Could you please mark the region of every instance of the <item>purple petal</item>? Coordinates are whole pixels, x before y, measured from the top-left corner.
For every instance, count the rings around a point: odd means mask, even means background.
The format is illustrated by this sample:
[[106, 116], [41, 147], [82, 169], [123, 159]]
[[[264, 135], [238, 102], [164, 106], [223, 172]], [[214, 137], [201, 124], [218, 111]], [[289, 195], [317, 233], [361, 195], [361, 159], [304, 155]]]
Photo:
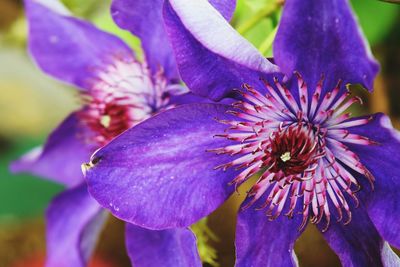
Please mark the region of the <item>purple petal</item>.
[[352, 220], [349, 224], [345, 225], [341, 222], [332, 222], [328, 230], [324, 233], [324, 237], [335, 252], [339, 257], [343, 266], [357, 266], [361, 267], [366, 266], [399, 266], [400, 261], [398, 258], [386, 243], [382, 239], [367, 214], [363, 207], [355, 208], [353, 206], [353, 215]]
[[149, 230], [130, 224], [126, 224], [126, 247], [133, 266], [144, 267], [154, 267], [165, 266], [184, 267], [189, 266], [194, 267], [196, 266], [201, 267], [202, 265], [197, 249], [195, 236], [189, 229], [181, 228], [162, 230]]
[[[164, 28], [162, 13], [163, 0], [114, 0], [112, 4], [111, 11], [114, 21], [122, 28], [128, 30], [140, 38], [145, 53], [146, 59], [154, 75], [162, 67], [166, 76], [172, 79], [178, 79], [179, 77], [176, 67], [175, 59]], [[226, 19], [230, 19], [235, 8], [236, 0], [214, 0], [212, 4], [223, 14]]]
[[47, 222], [47, 252], [46, 267], [85, 267], [94, 249], [102, 227], [106, 218], [106, 214], [92, 197], [88, 194], [86, 185], [84, 184], [74, 188], [63, 192], [54, 199], [48, 208], [46, 216]]
[[207, 98], [202, 97], [194, 94], [192, 93], [186, 93], [184, 94], [171, 96], [171, 98], [169, 102], [169, 104], [176, 105], [188, 104], [193, 103], [205, 103], [209, 102], [212, 103], [212, 101]]
[[225, 171], [213, 169], [218, 165], [226, 163], [232, 160], [231, 156], [219, 155], [205, 150], [219, 148], [232, 143], [224, 138], [214, 137], [215, 134], [223, 133], [227, 126], [216, 121], [216, 117], [220, 119], [232, 119], [231, 115], [225, 113], [229, 106], [218, 104], [187, 104], [165, 111], [126, 131], [92, 156], [91, 168], [87, 169], [87, 179], [90, 193], [104, 207], [109, 209], [117, 217], [131, 223], [151, 229], [163, 229], [177, 227], [186, 227], [212, 212], [229, 197], [234, 188], [227, 183], [234, 178], [237, 171], [230, 169]]
[[281, 22], [274, 43], [274, 55], [275, 61], [284, 73], [290, 77], [294, 71], [300, 72], [308, 83], [310, 88], [314, 88], [323, 73], [326, 79], [325, 90], [332, 90], [335, 84], [341, 78], [345, 83], [360, 84], [372, 91], [373, 81], [378, 70], [378, 65], [372, 55], [352, 12], [347, 0], [316, 1], [312, 0], [289, 0], [285, 2]]
[[162, 18], [162, 0], [154, 0], [150, 1], [144, 0], [114, 0], [111, 7], [112, 16], [117, 25], [124, 29], [128, 30], [140, 38], [147, 62], [153, 74], [157, 73], [162, 68], [167, 78], [174, 79], [178, 79], [179, 76], [176, 67], [176, 65], [170, 45], [164, 29]]
[[52, 132], [43, 148], [36, 148], [18, 160], [12, 163], [10, 167], [13, 172], [26, 172], [52, 180], [70, 187], [78, 184], [83, 181], [83, 177], [80, 165], [89, 159], [96, 147], [85, 142], [85, 137], [90, 136], [91, 132], [79, 122], [75, 112], [66, 119]]
[[373, 116], [372, 120], [366, 125], [353, 128], [351, 132], [365, 136], [378, 143], [377, 145], [361, 146], [349, 146], [360, 158], [362, 163], [366, 166], [375, 178], [374, 187], [373, 192], [370, 185], [366, 184], [360, 192], [363, 196], [367, 211], [372, 221], [382, 237], [391, 244], [400, 248], [400, 222], [398, 216], [400, 212], [400, 157], [399, 153], [400, 149], [400, 134], [392, 126], [388, 117], [382, 114], [378, 114]]
[[228, 21], [230, 21], [234, 13], [236, 6], [236, 0], [208, 0], [209, 3], [217, 10], [218, 10], [221, 15]]
[[[169, 104], [174, 105], [190, 104], [195, 103], [216, 103], [208, 98], [207, 98], [196, 95], [190, 92], [185, 94], [177, 95], [172, 95], [169, 101]], [[233, 103], [233, 102], [238, 100], [236, 100], [227, 98], [222, 100], [218, 103], [226, 104], [228, 105]]]
[[271, 222], [266, 214], [265, 210], [256, 210], [257, 207], [261, 206], [262, 201], [258, 201], [255, 205], [251, 206], [243, 211], [239, 212], [236, 233], [236, 262], [235, 266], [240, 267], [263, 266], [268, 267], [283, 266], [287, 267], [292, 266], [297, 266], [297, 259], [294, 250], [294, 244], [303, 231], [298, 231], [301, 224], [302, 216], [296, 215], [291, 219], [282, 215]]
[[67, 12], [58, 1], [45, 1], [25, 0], [26, 12], [29, 25], [29, 49], [31, 54], [36, 62], [43, 71], [56, 78], [75, 85], [84, 89], [88, 89], [93, 80], [97, 76], [96, 72], [114, 62], [116, 58], [130, 61], [134, 59], [132, 52], [121, 40], [109, 34], [99, 30], [89, 23], [72, 17]]
[[259, 53], [257, 49], [235, 31], [223, 17], [205, 0], [192, 1], [180, 0], [171, 0], [165, 2], [164, 9], [164, 16], [168, 34], [174, 50], [179, 71], [182, 78], [189, 88], [196, 94], [209, 97], [214, 100], [219, 100], [231, 93], [233, 88], [239, 88], [245, 82], [251, 83], [258, 82], [259, 77], [261, 72], [273, 72], [277, 70], [276, 66], [271, 63]]

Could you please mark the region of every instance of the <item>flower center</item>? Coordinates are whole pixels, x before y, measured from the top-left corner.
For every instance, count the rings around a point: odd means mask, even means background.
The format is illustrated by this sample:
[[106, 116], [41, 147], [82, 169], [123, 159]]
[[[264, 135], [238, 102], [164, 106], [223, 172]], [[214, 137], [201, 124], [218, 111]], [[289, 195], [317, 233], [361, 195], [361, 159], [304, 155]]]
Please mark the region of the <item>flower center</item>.
[[95, 135], [87, 142], [94, 142], [101, 146], [105, 145], [115, 137], [133, 126], [157, 112], [168, 107], [170, 97], [169, 90], [170, 86], [161, 71], [152, 77], [147, 66], [136, 61], [132, 61], [126, 62], [116, 58], [113, 64], [103, 69], [95, 70], [94, 76], [97, 77], [88, 80], [91, 90], [82, 93], [83, 100], [85, 104], [84, 108], [78, 113], [81, 120]]
[[340, 95], [340, 82], [332, 91], [321, 97], [323, 81], [319, 82], [312, 96], [308, 97], [307, 86], [298, 73], [298, 99], [275, 78], [274, 87], [264, 80], [268, 93], [264, 95], [248, 85], [244, 85], [245, 91], [240, 91], [244, 100], [233, 104], [233, 110], [227, 111], [237, 119], [219, 121], [230, 126], [225, 133], [217, 135], [239, 143], [207, 151], [216, 153], [233, 155], [234, 160], [214, 168], [225, 170], [232, 167], [239, 171], [230, 184], [239, 185], [259, 171], [260, 177], [248, 194], [250, 200], [244, 208], [248, 208], [264, 196], [261, 208], [267, 209], [267, 214], [271, 220], [276, 218], [287, 208], [286, 215], [290, 217], [297, 213], [303, 213], [303, 221], [299, 229], [304, 228], [309, 218], [316, 224], [325, 218], [326, 224], [324, 231], [329, 228], [332, 206], [337, 210], [338, 222], [343, 219], [343, 209], [347, 215], [345, 224], [351, 221], [351, 209], [345, 194], [352, 196], [356, 207], [359, 203], [355, 193], [361, 188], [356, 177], [364, 176], [373, 185], [374, 178], [355, 153], [351, 151], [347, 145], [372, 145], [376, 143], [367, 138], [351, 132], [349, 128], [368, 123], [369, 118], [361, 118], [349, 120], [350, 114], [344, 112], [353, 104], [361, 100], [356, 97], [350, 97], [349, 93]]
[[290, 152], [286, 152], [284, 153], [280, 156], [280, 160], [284, 163], [289, 160], [291, 159], [291, 155]]
[[315, 161], [314, 159], [316, 154], [317, 140], [313, 138], [309, 130], [303, 128], [301, 124], [298, 126], [291, 126], [280, 131], [274, 132], [272, 137], [270, 149], [264, 151], [266, 158], [270, 160], [271, 167], [270, 171], [276, 173], [283, 172], [285, 176], [290, 175], [300, 174], [305, 170]]

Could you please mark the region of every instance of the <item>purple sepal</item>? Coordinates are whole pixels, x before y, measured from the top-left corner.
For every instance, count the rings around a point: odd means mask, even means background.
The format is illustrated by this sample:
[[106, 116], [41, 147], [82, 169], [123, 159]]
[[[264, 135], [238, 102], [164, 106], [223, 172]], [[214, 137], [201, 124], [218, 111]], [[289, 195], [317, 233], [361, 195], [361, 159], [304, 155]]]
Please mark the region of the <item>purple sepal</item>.
[[[166, 77], [172, 79], [179, 79], [175, 61], [171, 47], [164, 28], [164, 24], [162, 16], [162, 7], [164, 1], [160, 0], [114, 0], [111, 7], [111, 13], [114, 20], [121, 28], [128, 30], [140, 38], [142, 46], [146, 56], [146, 60], [154, 74], [158, 72], [162, 66]], [[211, 3], [223, 14], [226, 19], [230, 19], [235, 8], [236, 0], [215, 0]]]
[[114, 0], [111, 7], [111, 13], [113, 18], [117, 25], [124, 29], [128, 30], [133, 34], [139, 37], [144, 51], [146, 60], [153, 74], [156, 74], [162, 68], [167, 78], [177, 80], [179, 77], [171, 47], [164, 29], [164, 25], [162, 19], [162, 0], [154, 0], [150, 1], [146, 0]]
[[236, 0], [208, 0], [208, 1], [215, 9], [219, 11], [219, 13], [226, 19], [224, 20], [230, 21], [234, 13], [236, 6]]
[[151, 229], [162, 229], [188, 226], [212, 212], [231, 195], [235, 187], [227, 185], [239, 171], [229, 168], [225, 172], [221, 169], [215, 170], [216, 166], [230, 162], [234, 157], [227, 155], [218, 155], [214, 152], [207, 152], [207, 150], [223, 147], [233, 142], [213, 135], [223, 133], [227, 126], [214, 119], [232, 119], [233, 117], [226, 113], [229, 106], [218, 104], [186, 104], [160, 113], [125, 132], [98, 151], [92, 157], [92, 167], [87, 170], [86, 175], [90, 193], [102, 206], [108, 209], [117, 217], [128, 222]]
[[[399, 259], [381, 237], [371, 221], [363, 207], [355, 208], [353, 205], [352, 210], [353, 215], [350, 223], [346, 225], [341, 222], [332, 221], [328, 230], [323, 235], [330, 246], [339, 257], [343, 266], [352, 266], [356, 267], [373, 266], [386, 266], [384, 267], [398, 266], [399, 262]], [[397, 262], [397, 264], [392, 264]]]
[[90, 130], [80, 123], [75, 112], [73, 113], [63, 121], [50, 135], [44, 147], [35, 149], [25, 155], [18, 160], [13, 162], [10, 166], [11, 171], [15, 173], [20, 172], [25, 172], [52, 180], [70, 187], [79, 184], [83, 181], [83, 177], [80, 165], [87, 161], [96, 148], [96, 146], [88, 144], [86, 139], [91, 135]]
[[99, 71], [106, 66], [113, 64], [116, 59], [131, 61], [135, 58], [132, 51], [119, 39], [114, 36], [100, 30], [89, 23], [73, 17], [65, 10], [58, 1], [45, 1], [25, 0], [26, 14], [28, 19], [29, 29], [29, 33], [28, 44], [31, 55], [42, 70], [52, 76], [63, 81], [77, 86], [83, 89], [90, 89], [94, 79], [96, 79]]
[[195, 235], [188, 229], [184, 228], [180, 228], [164, 230], [149, 230], [127, 223], [126, 226], [126, 247], [133, 266], [142, 267], [157, 267], [161, 266], [182, 267], [201, 267], [202, 265], [197, 249]]
[[[298, 266], [297, 262], [297, 258], [294, 251], [294, 244], [301, 234], [303, 230], [299, 231], [299, 227], [302, 221], [302, 217], [297, 214], [292, 218], [288, 218], [282, 214], [272, 222], [266, 214], [266, 210], [257, 210], [267, 198], [265, 196], [254, 204], [242, 211], [239, 211], [236, 232], [236, 239], [235, 243], [236, 247], [236, 267], [249, 267], [253, 266], [280, 267]], [[242, 205], [243, 208], [252, 199], [248, 199]], [[301, 210], [300, 204], [298, 206], [297, 211]]]
[[289, 77], [297, 70], [304, 78], [310, 89], [313, 89], [323, 73], [325, 77], [325, 90], [331, 90], [340, 78], [344, 83], [361, 84], [371, 91], [373, 87], [373, 81], [379, 68], [369, 49], [368, 45], [357, 23], [347, 0], [316, 1], [312, 0], [289, 0], [285, 2], [283, 13], [273, 47], [275, 61], [284, 73]]
[[[178, 106], [179, 105], [186, 104], [205, 103], [216, 103], [208, 98], [199, 96], [190, 92], [185, 94], [177, 95], [172, 95], [169, 102], [170, 104]], [[238, 100], [231, 98], [225, 98], [218, 103], [223, 104], [229, 105]]]
[[176, 58], [180, 75], [191, 91], [201, 96], [205, 96], [217, 101], [232, 93], [233, 89], [241, 87], [245, 82], [254, 85], [259, 82], [259, 77], [264, 73], [270, 73], [278, 70], [276, 66], [271, 63], [259, 53], [257, 49], [235, 31], [217, 10], [205, 0], [192, 1], [178, 0], [165, 1], [164, 8], [164, 17], [167, 30]]
[[88, 193], [86, 183], [63, 192], [53, 200], [47, 210], [46, 216], [47, 226], [46, 232], [47, 248], [46, 267], [85, 267], [94, 249], [102, 227], [106, 218], [106, 213]]
[[[400, 148], [400, 135], [398, 131], [393, 128], [389, 118], [382, 114], [377, 114], [372, 117], [370, 122], [365, 125], [352, 128], [351, 133], [359, 134], [368, 138], [378, 143], [366, 146], [349, 145], [349, 148], [357, 154], [360, 158], [362, 163], [365, 165], [375, 178], [373, 191], [369, 183], [365, 183], [360, 193], [369, 216], [382, 237], [392, 245], [400, 248], [400, 223], [398, 215], [400, 212], [400, 158], [399, 154]], [[359, 177], [359, 181], [365, 181], [365, 178]]]

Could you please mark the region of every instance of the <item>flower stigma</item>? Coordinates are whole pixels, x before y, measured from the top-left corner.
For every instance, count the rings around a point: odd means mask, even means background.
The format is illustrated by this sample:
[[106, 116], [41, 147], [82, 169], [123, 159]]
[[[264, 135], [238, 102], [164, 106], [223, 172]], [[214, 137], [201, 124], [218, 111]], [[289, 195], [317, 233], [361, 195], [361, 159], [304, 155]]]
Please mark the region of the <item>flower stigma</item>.
[[290, 152], [287, 152], [283, 153], [280, 157], [280, 159], [284, 162], [285, 162], [291, 159], [291, 155]]
[[[231, 161], [214, 168], [224, 170], [233, 167], [240, 173], [229, 183], [237, 187], [256, 173], [260, 173], [259, 179], [248, 192], [249, 201], [242, 209], [248, 208], [263, 196], [265, 197], [259, 209], [266, 209], [266, 213], [270, 220], [276, 219], [286, 209], [285, 215], [292, 218], [295, 213], [300, 213], [303, 217], [299, 230], [303, 229], [309, 220], [316, 225], [324, 218], [326, 223], [322, 231], [326, 231], [330, 224], [332, 207], [336, 209], [338, 220], [348, 224], [352, 217], [351, 209], [346, 195], [351, 197], [358, 207], [356, 192], [360, 190], [359, 175], [365, 177], [373, 187], [374, 178], [367, 168], [361, 163], [359, 157], [350, 149], [349, 145], [375, 145], [375, 142], [363, 136], [349, 132], [348, 128], [363, 125], [369, 122], [370, 118], [360, 118], [350, 119], [351, 114], [344, 112], [355, 103], [362, 104], [360, 98], [350, 96], [349, 92], [340, 95], [341, 81], [329, 92], [322, 96], [323, 78], [318, 82], [313, 94], [309, 96], [307, 86], [300, 74], [296, 73], [297, 79], [298, 101], [294, 96], [278, 79], [274, 77], [274, 87], [268, 81], [262, 80], [268, 93], [262, 94], [247, 84], [243, 84], [244, 90], [238, 92], [243, 95], [243, 100], [233, 104], [228, 113], [233, 115], [236, 119], [228, 120], [216, 120], [229, 126], [226, 132], [215, 136], [238, 142], [229, 146], [206, 150], [219, 154], [229, 154], [235, 158]], [[343, 210], [347, 216], [344, 220]]]

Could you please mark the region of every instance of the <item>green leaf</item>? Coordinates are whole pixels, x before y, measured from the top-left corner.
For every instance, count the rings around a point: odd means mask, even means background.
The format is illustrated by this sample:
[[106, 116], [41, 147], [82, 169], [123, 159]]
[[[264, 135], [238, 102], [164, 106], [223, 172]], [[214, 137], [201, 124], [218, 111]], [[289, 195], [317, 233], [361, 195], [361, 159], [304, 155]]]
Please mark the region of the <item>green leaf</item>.
[[103, 10], [103, 11], [92, 18], [92, 21], [101, 29], [105, 31], [113, 34], [117, 36], [127, 43], [136, 53], [136, 54], [140, 60], [141, 59], [143, 55], [142, 56], [142, 51], [140, 39], [133, 35], [129, 32], [125, 30], [120, 29], [114, 22], [111, 17], [108, 8], [107, 10]]
[[352, 5], [355, 11], [358, 16], [360, 24], [370, 44], [373, 45], [380, 43], [387, 35], [390, 31], [396, 19], [399, 14], [400, 8], [396, 5], [375, 0], [352, 0]]
[[34, 177], [29, 175], [23, 174], [14, 175], [9, 172], [8, 166], [11, 161], [16, 159], [21, 155], [33, 147], [40, 143], [36, 140], [24, 140], [14, 144], [6, 143], [8, 145], [0, 144], [0, 220], [9, 220], [33, 216], [43, 213], [52, 197], [64, 188], [60, 185], [56, 184], [49, 181]]
[[277, 8], [272, 4], [271, 0], [238, 0], [236, 10], [232, 21], [232, 25], [238, 30], [244, 32], [243, 35], [246, 39], [250, 41], [254, 46], [259, 47], [265, 40], [275, 28], [277, 22], [276, 17], [279, 12], [279, 8]]

